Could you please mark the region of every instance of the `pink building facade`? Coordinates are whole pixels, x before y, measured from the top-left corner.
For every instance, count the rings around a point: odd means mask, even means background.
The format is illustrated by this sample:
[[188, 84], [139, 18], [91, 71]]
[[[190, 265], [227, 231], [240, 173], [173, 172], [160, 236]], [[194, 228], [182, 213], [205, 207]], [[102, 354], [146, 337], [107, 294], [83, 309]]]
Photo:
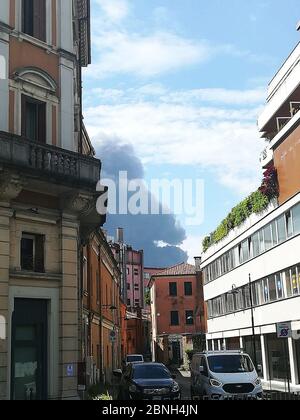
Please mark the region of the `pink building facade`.
[[130, 247], [127, 247], [126, 252], [126, 262], [127, 300], [127, 307], [134, 309], [137, 308], [144, 308], [144, 254], [142, 250], [138, 251], [134, 250]]

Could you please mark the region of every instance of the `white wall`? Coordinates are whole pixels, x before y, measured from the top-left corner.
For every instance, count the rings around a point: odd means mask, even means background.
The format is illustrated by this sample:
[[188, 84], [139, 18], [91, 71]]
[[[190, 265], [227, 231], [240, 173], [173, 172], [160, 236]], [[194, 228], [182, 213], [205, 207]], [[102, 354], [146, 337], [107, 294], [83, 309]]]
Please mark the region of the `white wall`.
[[75, 151], [74, 138], [74, 74], [73, 63], [61, 57], [60, 64], [60, 84], [61, 88], [60, 121], [60, 147], [67, 150]]
[[58, 47], [72, 53], [73, 51], [73, 4], [72, 0], [59, 0], [57, 1], [58, 33]]
[[8, 115], [9, 93], [8, 77], [9, 61], [9, 50], [8, 35], [1, 33], [0, 36], [0, 99], [1, 97], [0, 104], [0, 131], [8, 131]]
[[[275, 325], [276, 323], [293, 321], [297, 322], [300, 321], [300, 296], [297, 297], [281, 301], [255, 308], [254, 311], [254, 323], [256, 328], [264, 326], [273, 326], [272, 331], [268, 332], [276, 332]], [[237, 336], [241, 335], [239, 330], [248, 329], [250, 330], [244, 334], [247, 335], [251, 335], [251, 328], [252, 324], [251, 319], [251, 311], [248, 310], [243, 312], [239, 312], [210, 320], [208, 320], [208, 333], [213, 334], [223, 332], [222, 337], [225, 332], [231, 333], [227, 336]], [[255, 332], [259, 334], [260, 330]]]
[[256, 258], [250, 261], [212, 282], [204, 286], [204, 293], [205, 301], [210, 300], [223, 294], [231, 290], [233, 285], [237, 287], [241, 287], [247, 284], [249, 280], [249, 274], [251, 274], [251, 280], [254, 281], [259, 280], [271, 274], [274, 274], [299, 263], [300, 263], [300, 236], [298, 236], [276, 247]]

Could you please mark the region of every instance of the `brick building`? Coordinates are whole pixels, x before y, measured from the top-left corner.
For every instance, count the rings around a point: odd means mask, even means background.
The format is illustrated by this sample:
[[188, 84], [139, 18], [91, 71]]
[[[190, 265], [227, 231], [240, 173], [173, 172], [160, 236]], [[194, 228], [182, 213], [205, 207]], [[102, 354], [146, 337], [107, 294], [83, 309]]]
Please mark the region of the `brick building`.
[[84, 364], [85, 377], [79, 379], [87, 386], [100, 382], [110, 382], [112, 371], [121, 366], [121, 321], [120, 282], [121, 274], [113, 254], [104, 234], [101, 230], [93, 235], [88, 246], [84, 249], [83, 278], [83, 309], [82, 330], [83, 334], [82, 361]]
[[184, 362], [186, 349], [191, 348], [204, 338], [206, 328], [206, 324], [203, 295], [203, 287], [200, 273], [197, 273], [194, 266], [187, 264], [181, 264], [153, 275], [150, 281], [151, 311], [152, 331], [152, 353], [153, 359], [165, 363], [169, 363], [180, 364]]

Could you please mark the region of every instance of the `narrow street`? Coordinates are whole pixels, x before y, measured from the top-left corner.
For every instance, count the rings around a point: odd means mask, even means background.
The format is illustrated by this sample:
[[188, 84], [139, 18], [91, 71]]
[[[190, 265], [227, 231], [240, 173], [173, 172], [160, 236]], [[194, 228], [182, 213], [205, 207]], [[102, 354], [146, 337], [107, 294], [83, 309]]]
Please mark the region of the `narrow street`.
[[190, 372], [177, 370], [173, 372], [176, 373], [176, 380], [180, 386], [181, 387], [182, 395], [181, 399], [184, 400], [191, 400], [190, 387]]

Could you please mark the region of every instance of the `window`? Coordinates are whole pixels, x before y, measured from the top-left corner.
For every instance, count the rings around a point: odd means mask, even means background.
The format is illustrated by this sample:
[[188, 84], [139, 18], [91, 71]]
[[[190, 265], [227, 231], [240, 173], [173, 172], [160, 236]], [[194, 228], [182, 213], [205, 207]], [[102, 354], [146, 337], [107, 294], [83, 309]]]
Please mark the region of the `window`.
[[292, 288], [291, 277], [291, 270], [287, 270], [285, 274], [286, 280], [286, 284], [288, 298], [289, 297], [293, 296]]
[[90, 295], [93, 296], [94, 296], [94, 274], [93, 267], [91, 264], [90, 271], [90, 278], [89, 282], [90, 286]]
[[264, 303], [268, 303], [269, 301], [269, 292], [268, 279], [264, 279], [263, 282], [263, 289]]
[[293, 235], [293, 230], [292, 215], [291, 211], [288, 211], [285, 215], [286, 220], [286, 224], [287, 236], [290, 237]]
[[250, 241], [246, 240], [240, 245], [240, 262], [241, 264], [249, 260], [250, 255], [249, 248], [249, 242]]
[[87, 292], [87, 258], [85, 257], [84, 256], [83, 261], [82, 273], [83, 279], [83, 293], [86, 294]]
[[99, 368], [101, 364], [100, 362], [101, 362], [100, 358], [101, 360], [100, 345], [97, 345], [97, 367]]
[[245, 309], [247, 309], [251, 307], [251, 303], [250, 290], [249, 285], [248, 285], [243, 288], [243, 295], [244, 299]]
[[269, 286], [269, 298], [271, 302], [276, 301], [277, 299], [277, 288], [275, 276], [270, 276], [268, 280]]
[[259, 244], [260, 249], [260, 253], [263, 253], [265, 250], [264, 234], [263, 230], [261, 230], [258, 232], [259, 236], [259, 240], [260, 246]]
[[[288, 374], [290, 378], [290, 374], [289, 357], [286, 356], [289, 354], [288, 347], [288, 339], [278, 339], [276, 334], [269, 334], [266, 336], [267, 342], [267, 346], [266, 346], [268, 354], [270, 379], [273, 380], [283, 381], [287, 379]], [[288, 367], [288, 373], [287, 370], [287, 365]]]
[[169, 292], [170, 296], [176, 297], [177, 295], [177, 283], [173, 282], [171, 283], [169, 283]]
[[234, 299], [232, 293], [228, 293], [230, 294], [227, 294], [226, 304], [227, 308], [227, 312], [230, 313], [234, 312]]
[[280, 244], [286, 240], [286, 226], [285, 217], [284, 215], [278, 219], [277, 222], [278, 240]]
[[130, 283], [127, 283], [127, 290], [130, 291], [131, 289], [131, 287]]
[[273, 243], [272, 232], [271, 226], [269, 223], [264, 229], [264, 236], [265, 250], [267, 251], [273, 247]]
[[186, 318], [186, 325], [194, 325], [194, 315], [193, 311], [189, 311], [191, 310], [185, 312]]
[[139, 291], [139, 284], [135, 284], [134, 286], [134, 290], [137, 291]]
[[127, 299], [127, 306], [131, 306], [131, 300], [129, 299]]
[[299, 204], [292, 209], [293, 221], [294, 232], [295, 234], [300, 233], [300, 204]]
[[26, 34], [46, 42], [46, 0], [23, 0], [22, 6], [23, 28], [23, 32]]
[[258, 288], [257, 288], [255, 283], [252, 283], [251, 287], [252, 293], [253, 304], [254, 306], [258, 306], [259, 305], [259, 301]]
[[171, 326], [179, 326], [179, 315], [178, 311], [171, 311]]
[[271, 225], [272, 229], [272, 232], [273, 246], [276, 246], [278, 244], [278, 240], [277, 229], [276, 221], [274, 221], [274, 223], [273, 221]]
[[282, 274], [280, 273], [275, 275], [276, 282], [277, 298], [279, 300], [284, 298], [284, 291], [283, 287]]
[[138, 269], [134, 269], [134, 275], [137, 276], [139, 275], [139, 270]]
[[139, 307], [140, 305], [140, 300], [139, 299], [135, 299], [135, 307]]
[[24, 95], [22, 95], [22, 135], [30, 140], [35, 141], [41, 143], [46, 143], [46, 103], [38, 101]]
[[191, 296], [193, 295], [193, 291], [192, 282], [185, 282], [184, 286], [185, 292], [185, 296]]
[[96, 274], [96, 296], [97, 304], [99, 304], [100, 300], [100, 281], [99, 272], [97, 269]]
[[300, 340], [293, 340], [294, 342], [296, 356], [298, 369], [298, 383], [300, 383]]
[[30, 271], [42, 273], [44, 272], [44, 241], [45, 237], [42, 235], [35, 235], [23, 233], [21, 241], [21, 269], [26, 271]]
[[292, 291], [294, 296], [299, 294], [299, 288], [298, 275], [297, 271], [298, 271], [296, 267], [293, 267], [291, 271], [291, 275]]
[[260, 253], [259, 242], [259, 234], [258, 232], [253, 235], [252, 238], [252, 243], [253, 257], [257, 257]]

